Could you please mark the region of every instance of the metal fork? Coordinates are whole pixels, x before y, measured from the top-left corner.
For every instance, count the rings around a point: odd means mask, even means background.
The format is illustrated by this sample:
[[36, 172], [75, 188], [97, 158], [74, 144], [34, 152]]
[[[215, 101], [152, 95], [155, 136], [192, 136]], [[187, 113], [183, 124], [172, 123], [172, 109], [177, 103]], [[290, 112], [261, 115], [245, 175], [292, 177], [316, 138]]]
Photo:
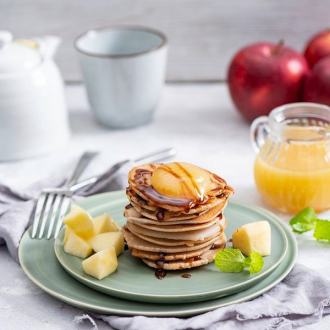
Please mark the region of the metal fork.
[[[46, 239], [49, 239], [53, 237], [56, 238], [62, 226], [62, 219], [69, 209], [72, 197], [74, 193], [82, 191], [95, 183], [102, 178], [106, 177], [107, 181], [114, 177], [124, 165], [132, 161], [128, 159], [116, 163], [109, 168], [104, 174], [91, 177], [80, 182], [76, 183], [71, 181], [71, 185], [66, 185], [66, 188], [52, 189], [46, 189], [43, 191], [45, 194], [49, 193], [59, 195], [62, 199], [55, 201], [52, 205], [52, 210], [53, 212]], [[133, 160], [136, 164], [144, 162], [159, 162], [174, 157], [177, 151], [173, 148], [168, 148], [147, 154]], [[36, 225], [36, 230], [34, 227], [36, 222], [34, 222], [32, 230], [32, 238], [35, 238], [36, 233], [38, 226], [38, 222]], [[42, 228], [41, 236], [39, 231], [39, 238], [43, 238], [43, 233], [45, 228]], [[54, 223], [56, 223], [55, 231], [53, 232]], [[35, 220], [36, 219], [38, 206], [37, 204]], [[39, 207], [39, 212], [42, 212], [42, 207]], [[44, 201], [44, 205], [48, 201]]]
[[85, 152], [79, 160], [72, 174], [65, 183], [64, 187], [55, 189], [43, 189], [39, 197], [36, 205], [31, 237], [40, 239], [44, 238], [46, 228], [48, 227], [46, 238], [49, 239], [53, 237], [56, 238], [60, 230], [62, 223], [62, 219], [70, 207], [72, 192], [68, 189], [75, 184], [92, 159], [96, 156], [97, 152]]
[[[166, 160], [173, 158], [176, 154], [176, 150], [173, 148], [166, 148], [160, 150], [143, 155], [141, 157], [134, 159], [127, 159], [116, 163], [111, 166], [108, 170], [104, 172], [104, 174], [91, 177], [77, 183], [70, 187], [70, 192], [75, 193], [79, 191], [79, 194], [84, 195], [84, 190], [92, 185], [101, 179], [105, 180], [108, 182], [117, 175], [120, 169], [127, 164], [131, 162], [135, 164], [147, 163], [152, 162], [158, 162]], [[95, 193], [97, 193], [89, 190], [88, 195]]]

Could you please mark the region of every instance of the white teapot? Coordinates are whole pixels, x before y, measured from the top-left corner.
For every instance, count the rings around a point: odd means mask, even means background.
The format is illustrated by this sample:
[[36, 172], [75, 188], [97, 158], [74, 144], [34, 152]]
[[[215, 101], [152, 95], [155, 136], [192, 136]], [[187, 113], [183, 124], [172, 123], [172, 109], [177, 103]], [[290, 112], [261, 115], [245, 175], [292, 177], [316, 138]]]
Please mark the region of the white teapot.
[[69, 137], [69, 129], [66, 106], [63, 81], [59, 71], [52, 58], [60, 42], [59, 38], [51, 36], [33, 40], [13, 40], [12, 35], [6, 31], [0, 31], [0, 161], [16, 160], [48, 153], [64, 145]]

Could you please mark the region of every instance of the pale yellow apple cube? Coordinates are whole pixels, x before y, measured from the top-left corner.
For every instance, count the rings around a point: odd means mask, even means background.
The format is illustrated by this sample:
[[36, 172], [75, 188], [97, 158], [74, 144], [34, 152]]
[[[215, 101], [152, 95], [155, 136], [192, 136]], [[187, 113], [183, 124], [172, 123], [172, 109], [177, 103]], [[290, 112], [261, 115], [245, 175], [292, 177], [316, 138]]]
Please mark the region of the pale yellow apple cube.
[[104, 214], [94, 218], [94, 231], [95, 235], [96, 235], [107, 232], [111, 232], [120, 231], [120, 228], [111, 217], [107, 214]]
[[70, 230], [70, 228], [66, 226], [65, 228], [63, 242], [65, 244], [68, 238]]
[[111, 247], [107, 249], [99, 252], [86, 259], [82, 262], [82, 266], [85, 273], [96, 278], [100, 280], [114, 272], [118, 266], [118, 262], [116, 254], [114, 247]]
[[66, 230], [65, 234], [64, 251], [69, 254], [82, 258], [85, 258], [92, 254], [93, 250], [90, 244], [76, 234], [75, 233], [74, 231], [67, 227]]
[[123, 235], [121, 231], [116, 231], [118, 232], [109, 232], [100, 234], [93, 237], [88, 241], [91, 245], [94, 251], [97, 252], [110, 248], [110, 247], [114, 247], [116, 252], [117, 256], [123, 252], [124, 248], [124, 239]]
[[269, 223], [266, 221], [259, 221], [257, 222], [249, 223], [240, 227], [233, 232], [232, 239], [233, 247], [240, 249], [243, 254], [249, 256], [251, 252], [258, 252], [260, 255], [265, 256], [270, 255], [271, 251], [271, 229]]
[[78, 206], [77, 207], [76, 205], [72, 207], [70, 212], [66, 215], [63, 221], [66, 225], [72, 229], [77, 235], [85, 239], [87, 239], [91, 238], [94, 234], [94, 226], [93, 221], [90, 215], [84, 210]]

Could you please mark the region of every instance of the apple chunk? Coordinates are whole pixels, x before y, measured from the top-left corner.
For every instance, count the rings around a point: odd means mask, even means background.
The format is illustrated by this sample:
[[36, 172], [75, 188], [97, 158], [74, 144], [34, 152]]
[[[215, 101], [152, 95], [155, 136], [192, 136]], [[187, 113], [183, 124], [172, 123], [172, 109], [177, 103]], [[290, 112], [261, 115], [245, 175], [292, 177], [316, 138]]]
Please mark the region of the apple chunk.
[[94, 231], [95, 235], [96, 235], [107, 232], [113, 232], [120, 231], [120, 228], [111, 217], [107, 214], [104, 214], [94, 218]]
[[87, 239], [91, 238], [94, 234], [94, 226], [93, 221], [91, 217], [86, 211], [79, 207], [75, 205], [71, 208], [71, 210], [65, 217], [63, 222], [69, 227], [79, 236], [85, 239]]
[[100, 280], [114, 272], [118, 268], [118, 264], [116, 252], [113, 246], [107, 249], [99, 252], [86, 259], [82, 262], [82, 266], [85, 273], [96, 278]]
[[100, 234], [93, 237], [89, 240], [89, 242], [96, 253], [109, 248], [114, 246], [116, 253], [117, 256], [123, 252], [124, 248], [124, 239], [123, 235], [121, 231], [116, 231], [118, 232], [109, 232]]
[[72, 230], [68, 227], [66, 229], [64, 240], [64, 251], [69, 254], [82, 258], [85, 258], [92, 254], [92, 248], [90, 244], [80, 237]]
[[251, 252], [258, 252], [260, 255], [265, 256], [270, 255], [271, 251], [271, 229], [269, 223], [266, 221], [259, 221], [257, 222], [249, 223], [240, 227], [236, 229], [232, 236], [233, 247], [241, 250], [243, 254], [249, 256]]
[[72, 231], [71, 229], [70, 231], [70, 228], [66, 226], [65, 229], [63, 241], [64, 245], [65, 244], [69, 236], [71, 230]]

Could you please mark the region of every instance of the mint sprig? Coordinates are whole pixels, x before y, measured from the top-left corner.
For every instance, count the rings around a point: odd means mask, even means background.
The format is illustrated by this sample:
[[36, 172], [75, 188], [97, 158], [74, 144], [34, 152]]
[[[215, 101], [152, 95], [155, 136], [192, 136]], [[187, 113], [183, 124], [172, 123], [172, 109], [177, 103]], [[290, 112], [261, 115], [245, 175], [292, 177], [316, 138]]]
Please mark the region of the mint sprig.
[[250, 256], [245, 259], [245, 265], [250, 273], [251, 274], [260, 272], [262, 270], [264, 263], [264, 261], [262, 257], [259, 253], [255, 252], [251, 252]]
[[298, 233], [300, 234], [311, 230], [315, 227], [315, 223], [317, 218], [316, 214], [313, 208], [309, 207], [307, 207], [301, 211], [290, 220], [290, 224], [294, 232]]
[[313, 236], [318, 240], [325, 240], [330, 242], [330, 221], [327, 220], [317, 219], [315, 224], [315, 228]]
[[223, 272], [241, 272], [246, 269], [250, 274], [260, 272], [263, 267], [264, 262], [262, 256], [256, 252], [252, 252], [249, 257], [245, 257], [239, 249], [231, 248], [226, 248], [221, 250], [216, 254], [215, 261], [215, 265]]
[[313, 235], [315, 239], [320, 240], [330, 241], [330, 221], [321, 219], [318, 219], [314, 209], [309, 206], [301, 211], [290, 220], [290, 224], [294, 232], [301, 234], [305, 232], [310, 231], [314, 229]]

